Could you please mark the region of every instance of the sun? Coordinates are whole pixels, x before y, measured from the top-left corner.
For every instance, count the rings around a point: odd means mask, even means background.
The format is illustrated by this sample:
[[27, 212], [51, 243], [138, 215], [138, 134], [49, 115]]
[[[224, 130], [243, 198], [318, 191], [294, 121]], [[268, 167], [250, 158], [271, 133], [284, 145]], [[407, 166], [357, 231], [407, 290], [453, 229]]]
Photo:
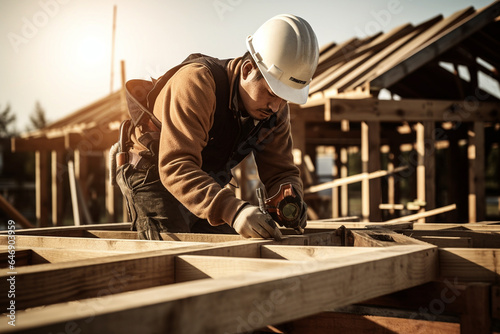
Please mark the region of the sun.
[[83, 35], [79, 41], [78, 41], [76, 53], [77, 62], [82, 65], [92, 66], [105, 61], [105, 58], [107, 54], [107, 49], [105, 43], [101, 39], [96, 36], [88, 34], [90, 35]]

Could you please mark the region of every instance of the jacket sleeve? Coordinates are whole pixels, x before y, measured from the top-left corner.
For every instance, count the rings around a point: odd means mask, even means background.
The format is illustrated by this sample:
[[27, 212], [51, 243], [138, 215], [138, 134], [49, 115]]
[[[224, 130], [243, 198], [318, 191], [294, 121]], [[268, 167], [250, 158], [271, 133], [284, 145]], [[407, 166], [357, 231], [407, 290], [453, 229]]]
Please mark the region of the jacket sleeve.
[[260, 142], [255, 153], [255, 158], [261, 180], [264, 184], [268, 196], [272, 196], [277, 193], [281, 184], [290, 182], [303, 198], [303, 186], [298, 167], [294, 164], [292, 151], [293, 147], [289, 111], [288, 105], [278, 112], [275, 126], [259, 135]]
[[245, 202], [237, 198], [231, 190], [221, 187], [214, 179], [201, 169], [202, 163], [202, 157], [201, 153], [208, 141], [208, 134], [214, 120], [216, 98], [215, 97], [215, 82], [211, 73], [206, 67], [200, 64], [191, 64], [183, 67], [171, 78], [162, 90], [155, 103], [154, 112], [157, 117], [162, 120], [159, 153], [159, 172], [161, 181], [167, 190], [190, 211], [200, 218], [208, 220], [210, 224], [215, 225], [226, 223], [231, 224], [237, 211]]

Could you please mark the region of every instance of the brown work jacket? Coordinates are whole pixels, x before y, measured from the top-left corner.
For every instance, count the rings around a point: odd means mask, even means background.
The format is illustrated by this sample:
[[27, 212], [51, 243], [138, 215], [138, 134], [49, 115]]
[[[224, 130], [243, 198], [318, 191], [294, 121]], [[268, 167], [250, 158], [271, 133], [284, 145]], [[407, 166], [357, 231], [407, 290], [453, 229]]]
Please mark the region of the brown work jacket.
[[[203, 170], [203, 150], [211, 139], [209, 133], [213, 126], [216, 107], [216, 83], [210, 70], [204, 64], [194, 63], [183, 66], [172, 76], [161, 90], [154, 103], [153, 113], [161, 122], [161, 131], [158, 156], [158, 168], [161, 181], [165, 187], [178, 201], [199, 218], [206, 219], [213, 225], [219, 225], [225, 223], [232, 224], [236, 214], [245, 201], [237, 198], [231, 188], [218, 182], [217, 175]], [[258, 135], [257, 149], [254, 153], [259, 175], [269, 195], [276, 193], [282, 183], [291, 182], [302, 196], [302, 183], [299, 176], [299, 171], [293, 162], [289, 110], [287, 104], [277, 113], [276, 121], [271, 129], [262, 129]], [[238, 83], [241, 65], [241, 58], [231, 59], [226, 67], [230, 90], [229, 109], [237, 110], [237, 92]], [[136, 139], [142, 135], [136, 131], [132, 138], [134, 142], [133, 150], [137, 153], [145, 149]]]

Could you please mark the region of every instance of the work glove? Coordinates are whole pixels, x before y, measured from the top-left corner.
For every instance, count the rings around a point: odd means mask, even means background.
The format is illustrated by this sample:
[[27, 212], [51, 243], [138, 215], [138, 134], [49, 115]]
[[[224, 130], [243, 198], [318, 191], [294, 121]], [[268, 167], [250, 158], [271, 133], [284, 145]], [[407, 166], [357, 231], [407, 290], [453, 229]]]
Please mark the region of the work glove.
[[265, 214], [260, 211], [259, 207], [250, 205], [247, 205], [240, 211], [234, 220], [232, 227], [241, 235], [246, 238], [273, 238], [276, 240], [282, 240], [282, 234], [269, 214]]

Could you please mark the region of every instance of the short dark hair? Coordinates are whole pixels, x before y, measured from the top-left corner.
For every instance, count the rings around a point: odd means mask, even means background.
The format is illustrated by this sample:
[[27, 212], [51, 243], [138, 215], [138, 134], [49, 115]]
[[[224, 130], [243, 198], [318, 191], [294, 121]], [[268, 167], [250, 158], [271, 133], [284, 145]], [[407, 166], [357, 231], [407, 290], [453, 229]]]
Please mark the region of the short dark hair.
[[246, 51], [242, 58], [242, 63], [243, 63], [248, 60], [250, 60], [252, 64], [253, 67], [257, 70], [257, 74], [253, 80], [257, 81], [263, 78], [263, 76], [255, 61], [251, 55], [249, 51]]

